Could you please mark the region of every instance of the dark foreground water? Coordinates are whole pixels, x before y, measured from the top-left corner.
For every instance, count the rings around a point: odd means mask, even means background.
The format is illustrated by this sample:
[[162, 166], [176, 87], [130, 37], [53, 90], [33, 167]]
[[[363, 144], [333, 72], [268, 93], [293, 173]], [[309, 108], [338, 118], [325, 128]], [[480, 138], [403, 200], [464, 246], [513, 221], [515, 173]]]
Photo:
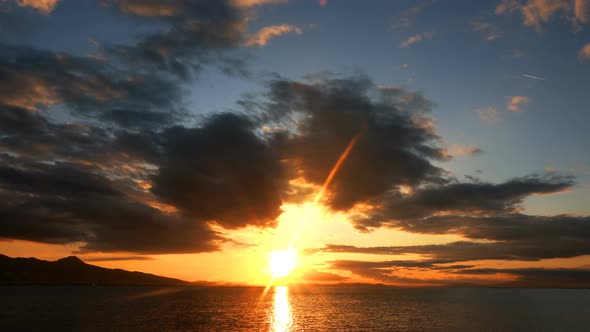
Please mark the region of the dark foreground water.
[[590, 290], [518, 289], [403, 289], [372, 287], [317, 287], [295, 288], [277, 287], [261, 299], [261, 288], [229, 287], [184, 288], [19, 286], [15, 287], [0, 287], [0, 331], [261, 331], [536, 331], [590, 331]]

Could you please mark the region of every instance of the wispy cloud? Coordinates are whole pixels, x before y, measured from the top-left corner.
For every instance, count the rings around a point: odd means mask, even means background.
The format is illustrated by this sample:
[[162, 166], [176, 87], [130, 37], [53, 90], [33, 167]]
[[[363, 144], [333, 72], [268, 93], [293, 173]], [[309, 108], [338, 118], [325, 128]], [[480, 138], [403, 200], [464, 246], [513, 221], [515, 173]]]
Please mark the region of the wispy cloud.
[[588, 43], [582, 47], [578, 54], [579, 59], [584, 60], [590, 60], [590, 43]]
[[451, 157], [455, 157], [471, 155], [475, 155], [483, 153], [483, 152], [484, 151], [479, 148], [471, 146], [467, 146], [459, 144], [451, 144], [447, 150], [446, 150], [450, 158]]
[[401, 46], [399, 47], [406, 48], [413, 44], [420, 42], [426, 39], [429, 39], [433, 37], [433, 33], [431, 32], [426, 32], [422, 33], [416, 34], [410, 37], [399, 45]]
[[529, 57], [528, 54], [523, 51], [519, 49], [511, 49], [507, 54], [502, 57], [505, 58], [506, 58], [518, 60], [525, 59]]
[[22, 7], [30, 7], [35, 9], [41, 13], [46, 14], [47, 14], [51, 13], [57, 4], [60, 0], [17, 0], [17, 4]]
[[283, 4], [288, 2], [288, 0], [232, 0], [231, 3], [238, 7], [251, 7], [270, 4]]
[[555, 16], [561, 13], [565, 19], [567, 19], [583, 23], [587, 22], [587, 18], [588, 0], [577, 0], [573, 3], [567, 0], [528, 0], [524, 1], [514, 0], [503, 0], [495, 9], [495, 14], [509, 14], [519, 12], [522, 16], [524, 25], [528, 27], [533, 27], [538, 31], [542, 31], [542, 24], [550, 21]]
[[574, 8], [575, 16], [575, 17], [578, 22], [586, 24], [586, 23], [590, 23], [590, 0], [575, 0]]
[[290, 33], [302, 34], [303, 33], [302, 29], [296, 26], [292, 25], [283, 24], [279, 25], [268, 26], [261, 29], [257, 32], [249, 37], [247, 43], [248, 46], [255, 46], [262, 47], [266, 45], [269, 41], [279, 36]]
[[419, 3], [403, 11], [397, 15], [393, 19], [394, 23], [393, 24], [393, 29], [400, 30], [407, 29], [414, 25], [414, 21], [415, 22], [418, 15], [424, 11], [428, 6], [432, 5], [436, 1], [432, 0], [427, 0]]
[[470, 22], [470, 28], [474, 31], [478, 32], [484, 35], [487, 41], [492, 41], [497, 39], [502, 36], [503, 32], [499, 27], [494, 24], [487, 22], [482, 21], [478, 19], [476, 19]]
[[509, 100], [507, 105], [506, 108], [511, 111], [515, 112], [519, 112], [522, 110], [522, 106], [527, 104], [530, 102], [530, 98], [525, 96], [511, 96], [513, 97], [509, 97]]
[[476, 111], [479, 115], [480, 119], [484, 122], [498, 122], [500, 119], [496, 108], [491, 106], [490, 106], [485, 109], [477, 109]]

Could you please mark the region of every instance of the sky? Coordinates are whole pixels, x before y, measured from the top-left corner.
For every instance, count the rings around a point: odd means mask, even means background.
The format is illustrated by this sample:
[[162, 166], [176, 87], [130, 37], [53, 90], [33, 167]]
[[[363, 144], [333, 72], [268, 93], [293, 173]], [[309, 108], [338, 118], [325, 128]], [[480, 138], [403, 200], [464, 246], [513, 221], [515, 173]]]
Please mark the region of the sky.
[[590, 156], [587, 145], [590, 138], [590, 0], [427, 0], [421, 1], [289, 0], [0, 0], [0, 253], [14, 257], [35, 257], [52, 260], [73, 254], [91, 264], [135, 270], [194, 281], [259, 285], [274, 283], [379, 283], [404, 286], [470, 286], [590, 287]]

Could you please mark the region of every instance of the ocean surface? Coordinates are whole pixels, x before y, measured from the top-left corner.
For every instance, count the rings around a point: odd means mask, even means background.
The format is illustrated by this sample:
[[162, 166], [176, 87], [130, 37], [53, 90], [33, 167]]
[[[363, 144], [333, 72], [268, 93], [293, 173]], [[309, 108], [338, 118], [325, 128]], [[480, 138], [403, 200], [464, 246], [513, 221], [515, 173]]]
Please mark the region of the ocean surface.
[[181, 288], [57, 286], [0, 286], [0, 331], [262, 331], [590, 331], [590, 290], [536, 289], [514, 289], [438, 288], [404, 289], [380, 287], [276, 287], [262, 297], [262, 288], [250, 287], [193, 287]]

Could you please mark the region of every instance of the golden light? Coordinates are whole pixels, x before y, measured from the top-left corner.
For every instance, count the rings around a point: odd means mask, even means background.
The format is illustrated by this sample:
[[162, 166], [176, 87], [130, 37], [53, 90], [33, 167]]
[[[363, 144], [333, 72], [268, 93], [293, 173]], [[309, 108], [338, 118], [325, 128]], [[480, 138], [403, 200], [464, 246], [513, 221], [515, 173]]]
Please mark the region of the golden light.
[[275, 289], [274, 299], [273, 316], [271, 320], [272, 326], [271, 331], [276, 332], [282, 332], [291, 331], [293, 323], [293, 319], [291, 311], [291, 307], [289, 302], [288, 289], [286, 286], [276, 286]]
[[287, 249], [289, 250], [274, 251], [270, 253], [269, 262], [269, 266], [270, 272], [274, 278], [278, 278], [287, 277], [295, 269], [297, 262], [297, 250], [293, 249]]

